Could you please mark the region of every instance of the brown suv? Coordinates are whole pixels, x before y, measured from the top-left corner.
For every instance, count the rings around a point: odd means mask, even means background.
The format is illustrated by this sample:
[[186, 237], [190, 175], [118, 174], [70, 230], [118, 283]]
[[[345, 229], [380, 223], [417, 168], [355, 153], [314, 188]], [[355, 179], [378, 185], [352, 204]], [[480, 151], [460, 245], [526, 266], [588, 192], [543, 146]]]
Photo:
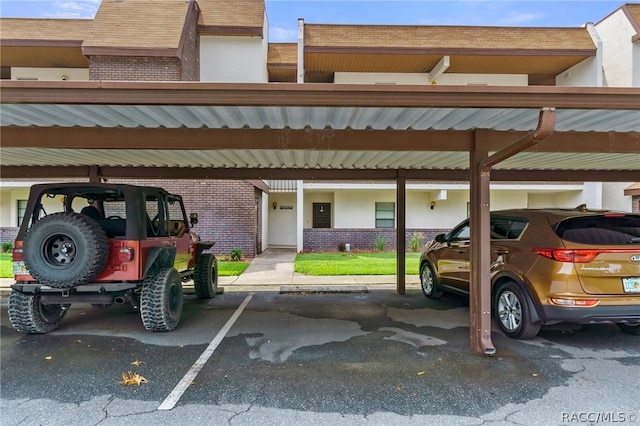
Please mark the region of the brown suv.
[[[524, 339], [536, 337], [542, 325], [563, 322], [584, 323], [615, 322], [623, 331], [640, 336], [640, 215], [636, 214], [604, 211], [589, 211], [580, 207], [576, 209], [523, 209], [491, 212], [491, 271], [493, 312], [502, 331], [509, 337]], [[428, 244], [420, 259], [421, 289], [427, 298], [440, 298], [444, 291], [468, 294], [470, 274], [469, 248], [470, 242], [469, 221], [465, 220], [447, 234], [440, 234]]]

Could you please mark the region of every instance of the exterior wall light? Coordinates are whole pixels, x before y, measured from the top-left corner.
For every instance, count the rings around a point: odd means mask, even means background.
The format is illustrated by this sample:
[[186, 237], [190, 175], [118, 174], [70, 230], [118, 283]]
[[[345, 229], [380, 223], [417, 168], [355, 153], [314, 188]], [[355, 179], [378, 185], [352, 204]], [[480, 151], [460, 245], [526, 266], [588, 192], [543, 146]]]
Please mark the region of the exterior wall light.
[[436, 202], [435, 201], [431, 201], [430, 205], [430, 209], [432, 209], [433, 210], [436, 205]]

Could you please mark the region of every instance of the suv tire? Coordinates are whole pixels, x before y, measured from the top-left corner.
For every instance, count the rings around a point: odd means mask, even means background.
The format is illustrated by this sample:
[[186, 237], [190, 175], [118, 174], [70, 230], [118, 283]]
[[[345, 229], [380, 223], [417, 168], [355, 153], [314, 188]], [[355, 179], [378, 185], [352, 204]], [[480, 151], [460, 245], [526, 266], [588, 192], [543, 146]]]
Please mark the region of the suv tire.
[[66, 314], [69, 305], [51, 304], [53, 305], [43, 305], [40, 301], [41, 296], [29, 296], [21, 293], [13, 289], [10, 294], [9, 305], [9, 316], [12, 326], [18, 331], [33, 334], [42, 334], [47, 333], [56, 329]]
[[629, 334], [640, 336], [640, 321], [632, 323], [617, 323], [617, 326], [623, 331]]
[[532, 339], [540, 332], [541, 325], [532, 322], [531, 317], [530, 307], [526, 293], [521, 288], [518, 284], [512, 281], [508, 281], [500, 285], [495, 291], [494, 310], [498, 324], [505, 335], [512, 338], [519, 339]]
[[438, 288], [437, 279], [432, 267], [429, 263], [425, 262], [421, 265], [420, 272], [420, 276], [421, 288], [424, 295], [428, 298], [433, 299], [437, 299], [443, 297], [443, 292]]
[[146, 329], [150, 331], [172, 331], [178, 324], [181, 317], [183, 305], [183, 296], [181, 278], [176, 269], [172, 267], [160, 268], [162, 269], [151, 270], [143, 282], [142, 287], [140, 305], [140, 312], [143, 324]]
[[87, 216], [69, 212], [48, 215], [35, 223], [29, 230], [24, 239], [24, 262], [30, 273], [38, 282], [56, 288], [69, 288], [92, 280], [106, 267], [109, 251], [109, 245], [107, 235], [97, 222]]
[[210, 299], [216, 296], [217, 291], [218, 277], [217, 260], [213, 254], [208, 253], [200, 255], [194, 267], [194, 287], [196, 294], [199, 299]]

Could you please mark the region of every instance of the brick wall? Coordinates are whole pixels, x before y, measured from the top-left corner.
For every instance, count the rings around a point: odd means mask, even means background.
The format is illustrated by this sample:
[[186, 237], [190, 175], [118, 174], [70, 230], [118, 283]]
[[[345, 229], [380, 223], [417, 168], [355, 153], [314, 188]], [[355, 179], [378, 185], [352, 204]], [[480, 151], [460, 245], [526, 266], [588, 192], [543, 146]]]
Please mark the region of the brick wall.
[[197, 24], [199, 13], [195, 2], [188, 15], [185, 24], [185, 39], [183, 42], [183, 50], [181, 56], [182, 60], [181, 64], [182, 72], [180, 80], [185, 81], [200, 81], [200, 55], [199, 36], [197, 30]]
[[162, 187], [168, 191], [182, 196], [187, 214], [198, 213], [199, 223], [194, 226], [193, 230], [204, 240], [211, 240], [216, 242], [212, 250], [216, 255], [228, 255], [232, 248], [239, 247], [242, 251], [244, 257], [252, 258], [259, 254], [257, 250], [261, 239], [262, 232], [259, 221], [261, 192], [247, 181], [235, 180], [120, 180], [111, 179], [110, 183], [118, 182], [139, 185]]
[[[396, 244], [396, 229], [360, 229], [354, 228], [332, 229], [316, 229], [311, 228], [304, 229], [303, 236], [304, 251], [308, 252], [315, 251], [338, 251], [341, 244], [350, 243], [351, 250], [366, 251], [371, 251], [376, 250], [375, 242], [377, 237], [381, 236], [387, 239], [385, 250], [395, 250]], [[423, 243], [432, 239], [438, 234], [448, 232], [448, 229], [407, 229], [405, 233], [406, 245], [406, 249], [409, 250], [411, 235], [415, 232], [421, 232], [424, 236]]]
[[89, 76], [90, 80], [108, 80], [131, 81], [177, 81], [181, 80], [182, 68], [180, 60], [175, 57], [146, 57], [112, 56], [91, 56], [89, 59]]
[[19, 227], [0, 227], [0, 243], [10, 242], [12, 243], [14, 242], [18, 232]]

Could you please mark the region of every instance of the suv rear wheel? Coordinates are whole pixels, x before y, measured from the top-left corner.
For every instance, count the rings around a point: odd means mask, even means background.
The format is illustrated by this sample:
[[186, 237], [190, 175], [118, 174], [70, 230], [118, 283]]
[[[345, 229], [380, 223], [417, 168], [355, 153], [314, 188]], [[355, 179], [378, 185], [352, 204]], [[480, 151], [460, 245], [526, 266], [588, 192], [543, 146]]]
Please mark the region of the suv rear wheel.
[[617, 323], [618, 327], [625, 332], [634, 335], [640, 336], [640, 321], [632, 323]]
[[148, 331], [172, 331], [178, 324], [181, 317], [183, 305], [183, 295], [180, 275], [174, 267], [167, 267], [150, 271], [148, 275], [143, 282], [140, 301], [140, 312], [143, 324]]
[[56, 288], [67, 288], [91, 281], [103, 270], [107, 262], [109, 250], [107, 235], [97, 222], [87, 216], [69, 212], [48, 215], [35, 223], [29, 230], [24, 239], [24, 262], [30, 273], [38, 282]]
[[509, 281], [499, 285], [495, 293], [494, 306], [494, 311], [500, 327], [504, 334], [511, 338], [522, 339], [530, 339], [535, 337], [540, 330], [541, 325], [532, 323], [530, 310], [526, 294], [519, 285], [512, 281]]
[[196, 294], [199, 299], [210, 299], [216, 296], [217, 289], [218, 277], [217, 262], [213, 254], [207, 253], [200, 256], [196, 262], [194, 270], [194, 287]]
[[13, 289], [10, 294], [9, 305], [9, 316], [12, 326], [18, 331], [33, 334], [42, 334], [47, 333], [56, 329], [66, 314], [69, 305], [64, 306], [59, 304], [43, 305], [41, 302], [41, 296], [29, 296], [21, 293]]

